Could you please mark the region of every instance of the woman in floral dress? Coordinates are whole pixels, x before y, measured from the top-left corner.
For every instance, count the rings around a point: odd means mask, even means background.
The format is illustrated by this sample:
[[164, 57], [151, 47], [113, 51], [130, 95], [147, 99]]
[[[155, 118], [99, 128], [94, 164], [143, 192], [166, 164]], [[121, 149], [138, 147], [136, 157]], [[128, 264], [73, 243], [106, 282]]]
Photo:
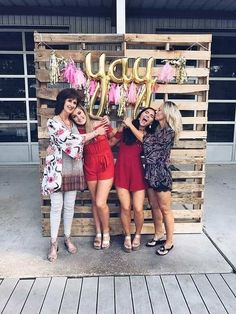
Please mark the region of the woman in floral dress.
[[102, 126], [87, 134], [80, 135], [76, 125], [71, 121], [70, 116], [74, 110], [79, 100], [78, 92], [75, 89], [69, 88], [61, 91], [57, 96], [55, 110], [55, 116], [47, 121], [47, 126], [50, 138], [50, 145], [53, 151], [46, 158], [46, 165], [44, 171], [42, 183], [42, 193], [45, 195], [49, 194], [51, 200], [50, 223], [51, 238], [48, 256], [48, 260], [52, 262], [57, 259], [58, 244], [57, 241], [62, 209], [64, 206], [64, 242], [67, 249], [70, 253], [74, 254], [77, 250], [70, 237], [72, 223], [74, 212], [74, 207], [77, 190], [83, 190], [85, 182], [83, 172], [83, 165], [82, 160], [84, 143], [99, 135], [106, 134], [106, 128]]

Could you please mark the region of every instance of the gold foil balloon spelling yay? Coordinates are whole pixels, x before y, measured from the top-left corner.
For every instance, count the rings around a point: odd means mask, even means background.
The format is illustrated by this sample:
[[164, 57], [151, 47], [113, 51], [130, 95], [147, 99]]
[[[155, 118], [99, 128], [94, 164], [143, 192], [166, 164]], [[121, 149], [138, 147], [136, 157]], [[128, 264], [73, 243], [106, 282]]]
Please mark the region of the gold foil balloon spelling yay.
[[[94, 79], [99, 82], [96, 87], [95, 91], [90, 100], [89, 107], [89, 113], [93, 114], [94, 107], [99, 91], [100, 93], [100, 105], [98, 111], [96, 115], [99, 116], [103, 113], [107, 103], [107, 97], [108, 87], [110, 82], [114, 82], [118, 84], [123, 84], [127, 85], [133, 81], [138, 84], [142, 85], [145, 84], [145, 88], [142, 89], [142, 91], [138, 97], [134, 110], [134, 115], [136, 115], [138, 109], [142, 104], [145, 108], [150, 106], [153, 85], [157, 79], [152, 80], [152, 70], [154, 58], [150, 58], [147, 63], [146, 71], [145, 75], [141, 77], [139, 74], [139, 68], [141, 57], [136, 59], [131, 73], [128, 76], [128, 58], [121, 58], [113, 61], [109, 66], [107, 75], [105, 69], [105, 54], [102, 54], [99, 58], [99, 68], [97, 73], [93, 73], [92, 68], [91, 53], [88, 53], [85, 59], [86, 73], [89, 79]], [[116, 71], [119, 64], [121, 67], [121, 72], [118, 77]]]

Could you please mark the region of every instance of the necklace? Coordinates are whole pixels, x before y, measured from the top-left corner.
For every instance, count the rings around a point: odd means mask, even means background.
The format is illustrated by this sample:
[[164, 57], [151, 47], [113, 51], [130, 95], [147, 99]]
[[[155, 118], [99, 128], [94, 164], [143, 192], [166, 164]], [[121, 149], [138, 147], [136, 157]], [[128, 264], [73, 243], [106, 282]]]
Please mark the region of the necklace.
[[66, 128], [71, 129], [72, 129], [72, 124], [69, 120], [69, 124], [65, 122], [63, 118], [62, 118], [60, 114], [59, 116], [61, 120], [65, 126]]

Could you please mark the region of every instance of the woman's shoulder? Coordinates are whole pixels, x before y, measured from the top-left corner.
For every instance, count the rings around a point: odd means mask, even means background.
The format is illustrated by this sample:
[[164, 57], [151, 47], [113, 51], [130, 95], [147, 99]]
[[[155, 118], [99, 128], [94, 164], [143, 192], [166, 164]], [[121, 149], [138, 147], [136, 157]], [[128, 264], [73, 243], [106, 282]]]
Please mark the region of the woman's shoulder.
[[53, 116], [53, 117], [48, 119], [47, 122], [49, 124], [56, 124], [60, 123], [61, 124], [59, 119], [58, 116]]

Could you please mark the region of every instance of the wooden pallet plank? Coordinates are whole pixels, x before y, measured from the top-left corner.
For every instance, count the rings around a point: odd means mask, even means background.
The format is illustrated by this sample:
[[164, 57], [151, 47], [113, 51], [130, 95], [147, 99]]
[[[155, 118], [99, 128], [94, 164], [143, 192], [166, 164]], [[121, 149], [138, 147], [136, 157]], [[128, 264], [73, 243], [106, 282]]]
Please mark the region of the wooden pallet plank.
[[133, 34], [129, 33], [124, 35], [124, 41], [128, 44], [132, 43], [137, 44], [137, 43], [144, 44], [151, 44], [155, 45], [159, 42], [176, 44], [181, 45], [186, 45], [187, 43], [191, 44], [198, 43], [208, 43], [212, 41], [212, 35], [210, 34], [199, 34], [201, 35], [195, 34]]
[[200, 124], [206, 124], [208, 120], [209, 119], [205, 116], [201, 117], [182, 117], [182, 123], [183, 125], [187, 124], [191, 124], [195, 125]]
[[226, 309], [228, 313], [236, 313], [236, 300], [235, 296], [230, 289], [223, 279], [220, 274], [207, 274], [207, 277], [221, 301]]
[[[200, 184], [196, 183], [174, 182], [173, 185], [173, 191], [172, 195], [173, 199], [173, 202], [181, 201], [182, 202], [186, 201], [187, 202], [191, 199], [195, 199], [198, 203], [199, 199], [198, 198], [196, 199], [182, 193], [181, 192], [185, 191], [189, 193], [191, 193], [194, 191], [202, 191], [203, 187], [204, 187], [203, 183]], [[89, 205], [91, 202], [90, 192], [86, 191], [82, 192], [77, 192], [76, 201], [89, 201]], [[192, 170], [191, 172], [187, 177], [187, 174], [182, 175], [178, 176], [178, 175], [172, 173], [173, 176], [175, 176], [174, 179], [180, 179], [185, 178], [183, 179], [196, 178], [204, 178], [204, 175], [196, 174], [197, 175], [192, 174]], [[110, 191], [108, 200], [114, 203], [118, 202], [118, 198], [116, 192], [112, 190], [113, 191]], [[43, 195], [41, 199], [48, 202], [50, 198], [49, 195]], [[145, 202], [145, 206], [148, 202], [146, 197]], [[188, 189], [192, 189], [191, 191]], [[112, 204], [111, 207], [113, 207]]]
[[126, 49], [125, 56], [125, 57], [130, 58], [138, 58], [138, 57], [147, 59], [152, 57], [155, 59], [165, 59], [169, 60], [178, 59], [182, 57], [188, 60], [210, 60], [211, 56], [211, 52], [209, 51], [199, 51], [183, 50], [165, 51], [167, 50], [141, 49]]
[[[86, 221], [81, 225], [81, 218], [77, 219], [75, 218], [73, 221], [71, 235], [74, 236], [95, 236], [95, 231], [94, 224], [90, 223]], [[202, 233], [202, 222], [194, 222], [190, 220], [184, 221], [176, 222], [174, 232], [176, 234], [193, 233], [191, 234], [198, 233]], [[110, 235], [119, 235], [123, 233], [123, 229], [118, 219], [116, 224], [114, 221], [110, 224]], [[42, 232], [43, 236], [50, 236], [50, 223], [49, 218], [42, 218]], [[154, 227], [153, 222], [144, 222], [142, 230], [142, 234], [154, 234]], [[63, 229], [63, 225], [60, 225], [59, 232], [59, 237], [64, 235]], [[131, 222], [131, 233], [134, 234], [135, 232], [135, 224]]]
[[153, 311], [154, 313], [165, 314], [170, 314], [171, 312], [169, 307], [168, 302], [164, 288], [162, 284], [160, 276], [146, 276], [146, 279], [150, 297], [151, 302]]
[[188, 94], [192, 95], [196, 94], [200, 92], [205, 92], [209, 90], [209, 85], [207, 84], [185, 84], [181, 85], [177, 84], [159, 84], [158, 87], [157, 93], [176, 94]]
[[10, 314], [15, 313], [13, 314], [21, 313], [22, 308], [26, 300], [34, 281], [33, 279], [28, 279], [26, 280], [20, 280], [14, 290], [2, 313], [6, 314]]
[[124, 39], [124, 35], [104, 34], [78, 34], [68, 33], [64, 34], [44, 33], [34, 33], [34, 40], [37, 44], [38, 43], [52, 44], [52, 42], [55, 44], [66, 44], [87, 43], [122, 43]]
[[114, 293], [114, 277], [99, 277], [98, 290], [97, 312], [97, 314], [111, 314], [115, 313], [115, 309], [114, 298], [115, 298]]
[[[98, 61], [99, 57], [103, 54], [107, 55], [106, 56], [106, 60], [110, 60], [116, 58], [122, 58], [124, 54], [123, 51], [119, 50], [118, 51], [114, 50], [63, 50], [55, 50], [55, 53], [57, 57], [66, 59], [66, 60], [71, 58], [75, 62], [84, 62], [87, 54], [91, 52], [91, 60], [94, 61]], [[51, 51], [52, 50], [47, 49], [46, 50], [42, 50], [36, 51], [37, 53], [35, 59], [36, 62], [48, 62], [50, 57]]]
[[[197, 221], [201, 218], [202, 212], [202, 211], [197, 209], [195, 210], [173, 210], [173, 214], [175, 219], [186, 219], [197, 220]], [[84, 206], [76, 205], [75, 208], [75, 214], [90, 214], [91, 216], [92, 212], [91, 205], [89, 206]], [[118, 207], [110, 207], [109, 209], [110, 214], [115, 214], [119, 215], [120, 213], [120, 208]], [[151, 210], [146, 209], [145, 211], [144, 209], [144, 218], [147, 219], [152, 219], [152, 215]], [[50, 212], [50, 206], [42, 206], [41, 211], [42, 214], [49, 214]], [[131, 217], [133, 220], [134, 216], [134, 212], [132, 211], [131, 211]], [[86, 218], [80, 218], [83, 219], [88, 219]]]
[[212, 313], [218, 314], [219, 313], [227, 313], [220, 300], [205, 275], [192, 275], [192, 277], [203, 300], [209, 312]]
[[[207, 110], [208, 108], [208, 103], [203, 101], [184, 101], [184, 102], [179, 100], [175, 100], [175, 103], [179, 109], [180, 110]], [[163, 104], [163, 100], [157, 100], [157, 99], [152, 102], [152, 107], [156, 108]]]
[[[175, 102], [179, 109], [180, 110], [184, 111], [185, 110], [200, 110], [200, 111], [209, 109], [208, 108], [208, 103], [206, 102], [199, 102], [195, 101], [189, 102], [178, 102], [176, 99]], [[49, 108], [48, 109], [47, 104], [41, 104], [39, 108], [38, 109], [38, 114], [41, 115], [48, 116], [48, 117], [53, 115], [54, 113], [54, 108]], [[158, 108], [162, 103], [163, 105], [163, 100], [154, 100], [151, 105], [151, 107], [156, 108]]]
[[66, 284], [64, 293], [60, 308], [60, 312], [58, 313], [65, 314], [70, 314], [77, 313], [79, 301], [80, 294], [82, 282], [82, 279], [80, 278], [68, 278]]
[[[207, 102], [189, 101], [183, 101], [185, 102], [178, 100], [174, 100], [175, 103], [179, 109], [180, 110], [207, 110], [208, 108], [208, 104]], [[162, 103], [163, 105], [163, 100], [154, 100], [151, 105], [151, 107], [158, 108]]]
[[44, 299], [47, 292], [48, 287], [50, 283], [51, 278], [36, 278], [34, 282], [33, 286], [28, 297], [24, 306], [21, 313], [24, 314], [26, 314], [39, 313]]
[[0, 312], [1, 314], [3, 310], [9, 299], [15, 288], [17, 284], [18, 280], [17, 278], [7, 278], [3, 280], [0, 286]]
[[169, 304], [172, 312], [176, 314], [183, 314], [187, 313], [189, 314], [189, 311], [187, 306], [183, 295], [181, 291], [175, 276], [171, 275], [164, 275], [166, 276], [161, 276], [164, 288], [165, 289]]
[[60, 306], [66, 282], [67, 277], [53, 277], [50, 284], [40, 313], [43, 314], [54, 313], [58, 313], [59, 311]]
[[83, 278], [83, 279], [80, 301], [79, 305], [78, 314], [85, 314], [83, 313], [90, 314], [95, 314], [96, 312], [97, 296], [97, 292], [98, 278], [96, 277], [91, 277], [89, 278]]
[[152, 310], [150, 301], [147, 287], [146, 283], [145, 278], [144, 276], [131, 276], [130, 278], [133, 301], [134, 311], [135, 313], [139, 314], [146, 313], [144, 314], [152, 313]]
[[195, 314], [199, 314], [199, 313], [203, 314], [207, 314], [208, 312], [200, 295], [198, 292], [190, 275], [177, 275], [177, 279], [184, 295], [184, 297], [188, 305], [188, 307], [190, 311], [190, 313]]
[[121, 277], [115, 277], [115, 313], [118, 314], [128, 314], [133, 313], [132, 296], [131, 294], [130, 281], [129, 277], [119, 276]]
[[236, 274], [234, 273], [230, 273], [228, 274], [222, 274], [222, 276], [234, 294], [236, 298]]
[[[208, 91], [209, 89], [209, 85], [205, 84], [187, 84], [183, 85], [173, 84], [159, 84], [158, 87], [158, 93], [172, 94], [185, 94], [194, 95], [199, 93]], [[56, 97], [58, 94], [62, 89], [56, 88], [50, 88], [42, 87], [40, 88], [36, 88], [36, 96], [39, 98], [51, 100], [56, 100]]]
[[[205, 131], [182, 131], [180, 134], [180, 139], [205, 139], [207, 135], [207, 132]], [[38, 138], [41, 139], [48, 139], [49, 137], [48, 132], [46, 127], [40, 127], [39, 125], [38, 130]]]
[[[202, 77], [208, 77], [209, 73], [209, 69], [207, 68], [190, 68], [186, 67], [186, 74], [188, 78], [195, 77], [193, 78]], [[49, 71], [46, 69], [37, 69], [36, 71], [36, 75], [39, 82], [43, 83], [50, 82]], [[160, 72], [160, 67], [153, 67], [152, 70], [152, 76], [158, 76]], [[114, 56], [118, 57], [118, 52], [114, 51], [115, 52], [108, 51], [108, 55], [106, 50], [103, 52], [106, 54], [106, 58], [110, 59], [110, 55], [114, 55]], [[91, 59], [96, 61], [99, 57], [100, 53], [101, 54], [100, 50], [96, 55], [96, 53], [92, 51], [91, 54]], [[146, 68], [140, 66], [138, 71], [140, 76], [142, 76], [146, 74]], [[78, 54], [78, 50], [75, 56], [78, 60], [84, 60], [84, 54]], [[133, 70], [132, 68], [128, 68], [127, 71], [127, 75], [131, 74]], [[59, 79], [60, 82], [64, 82], [62, 75]], [[107, 64], [104, 70], [108, 71], [109, 66]], [[42, 59], [46, 54], [47, 53], [43, 54], [39, 54], [43, 57], [39, 57]], [[124, 53], [120, 52], [120, 56], [124, 55], [122, 54]], [[45, 58], [44, 62], [46, 62], [47, 61], [46, 56]], [[61, 54], [65, 55], [64, 50]]]

